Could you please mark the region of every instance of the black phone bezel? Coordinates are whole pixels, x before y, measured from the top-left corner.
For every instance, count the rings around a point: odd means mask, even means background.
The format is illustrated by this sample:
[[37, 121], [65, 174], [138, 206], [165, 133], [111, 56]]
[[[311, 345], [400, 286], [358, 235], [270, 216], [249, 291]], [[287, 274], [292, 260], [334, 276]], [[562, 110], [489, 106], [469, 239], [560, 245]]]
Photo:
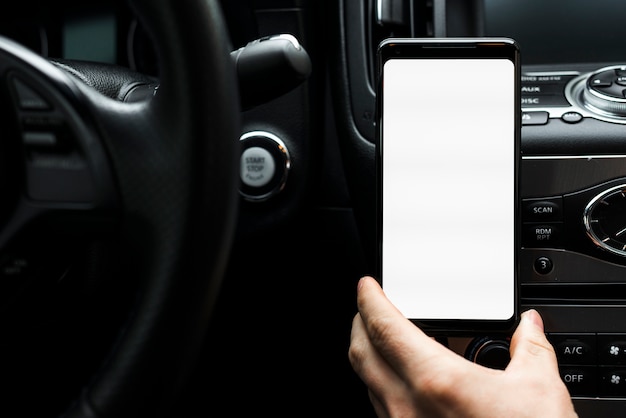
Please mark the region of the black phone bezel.
[[375, 163], [376, 167], [376, 244], [375, 277], [383, 286], [382, 267], [382, 247], [383, 243], [382, 230], [382, 179], [383, 175], [382, 158], [383, 149], [382, 138], [382, 127], [383, 105], [381, 98], [383, 85], [383, 67], [386, 61], [393, 59], [443, 58], [452, 60], [462, 58], [490, 59], [494, 58], [511, 60], [514, 64], [515, 80], [515, 101], [514, 110], [516, 114], [514, 136], [515, 140], [514, 175], [515, 217], [514, 238], [515, 243], [514, 260], [514, 316], [506, 320], [492, 320], [444, 319], [440, 320], [408, 318], [426, 333], [433, 336], [451, 336], [510, 335], [518, 323], [520, 315], [519, 308], [519, 253], [521, 249], [520, 224], [521, 215], [519, 192], [521, 157], [521, 71], [520, 48], [512, 38], [390, 38], [381, 42], [377, 50]]

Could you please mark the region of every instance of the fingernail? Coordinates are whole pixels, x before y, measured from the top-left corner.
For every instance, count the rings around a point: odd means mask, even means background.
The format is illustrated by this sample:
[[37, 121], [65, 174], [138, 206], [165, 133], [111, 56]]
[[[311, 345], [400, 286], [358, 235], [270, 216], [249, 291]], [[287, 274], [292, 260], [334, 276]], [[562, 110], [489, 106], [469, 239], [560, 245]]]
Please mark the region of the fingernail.
[[537, 311], [533, 309], [529, 309], [531, 310], [526, 311], [522, 314], [522, 318], [527, 321], [529, 321], [535, 325], [541, 332], [544, 332], [544, 327], [543, 322], [541, 317]]

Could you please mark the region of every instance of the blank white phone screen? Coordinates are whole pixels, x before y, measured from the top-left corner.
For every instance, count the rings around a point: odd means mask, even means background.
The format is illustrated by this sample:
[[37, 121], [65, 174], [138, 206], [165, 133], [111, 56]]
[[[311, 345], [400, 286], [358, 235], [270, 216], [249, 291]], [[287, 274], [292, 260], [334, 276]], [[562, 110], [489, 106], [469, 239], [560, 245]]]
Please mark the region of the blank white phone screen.
[[430, 319], [508, 320], [514, 315], [515, 190], [515, 73], [513, 61], [506, 59], [390, 59], [384, 65], [382, 138], [383, 188], [382, 279], [386, 294], [408, 319]]

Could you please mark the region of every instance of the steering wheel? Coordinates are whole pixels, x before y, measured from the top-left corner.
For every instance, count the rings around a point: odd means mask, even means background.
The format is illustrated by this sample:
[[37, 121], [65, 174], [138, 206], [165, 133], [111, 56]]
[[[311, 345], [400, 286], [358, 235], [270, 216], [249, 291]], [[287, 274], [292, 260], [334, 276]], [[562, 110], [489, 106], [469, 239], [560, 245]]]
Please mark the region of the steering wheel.
[[[37, 246], [36, 258], [54, 262], [58, 243], [82, 243], [84, 237], [115, 237], [115, 264], [123, 266], [110, 277], [122, 284], [110, 296], [111, 313], [122, 298], [133, 302], [93, 373], [77, 384], [73, 399], [60, 412], [63, 417], [167, 417], [198, 355], [227, 263], [237, 217], [240, 116], [238, 88], [230, 53], [230, 43], [217, 0], [189, 1], [165, 0], [131, 0], [131, 6], [154, 41], [159, 58], [159, 84], [150, 99], [127, 103], [106, 96], [74, 75], [7, 38], [0, 38], [0, 67], [3, 134], [0, 140], [0, 185], [4, 192], [1, 216], [0, 245], [4, 291], [0, 304], [3, 314], [15, 319], [16, 300], [26, 303], [33, 297], [23, 298], [24, 282], [8, 286], [6, 278], [22, 274], [33, 266], [30, 258], [19, 255]], [[126, 74], [105, 67], [88, 70], [105, 84], [127, 83]], [[70, 274], [64, 269], [53, 282], [56, 287]], [[34, 403], [42, 401], [34, 392], [23, 397]], [[119, 296], [118, 289], [125, 289], [131, 295]], [[20, 328], [28, 320], [19, 318]], [[41, 376], [28, 377], [35, 383]]]

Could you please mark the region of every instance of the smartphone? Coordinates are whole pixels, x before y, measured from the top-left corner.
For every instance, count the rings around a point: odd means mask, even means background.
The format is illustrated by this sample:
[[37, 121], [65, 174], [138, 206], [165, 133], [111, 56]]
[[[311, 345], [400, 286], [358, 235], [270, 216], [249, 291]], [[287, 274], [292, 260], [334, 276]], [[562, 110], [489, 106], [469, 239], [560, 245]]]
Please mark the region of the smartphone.
[[377, 117], [376, 140], [377, 252], [376, 273], [387, 296], [403, 314], [429, 334], [469, 335], [509, 333], [518, 322], [518, 254], [520, 246], [518, 189], [521, 154], [520, 50], [516, 42], [508, 38], [451, 38], [405, 39], [383, 40], [377, 51]]

